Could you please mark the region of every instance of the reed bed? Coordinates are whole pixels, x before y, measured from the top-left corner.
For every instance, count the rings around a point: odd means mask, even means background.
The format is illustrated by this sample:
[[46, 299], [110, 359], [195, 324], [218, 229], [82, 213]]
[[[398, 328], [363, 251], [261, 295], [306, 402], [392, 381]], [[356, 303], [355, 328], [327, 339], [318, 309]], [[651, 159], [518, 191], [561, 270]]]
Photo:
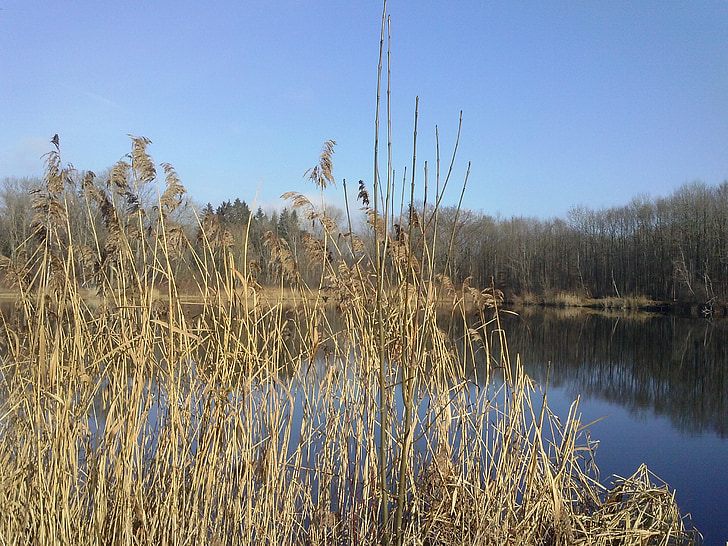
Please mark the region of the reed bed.
[[[340, 238], [338, 226], [298, 193], [287, 196], [325, 227], [323, 238], [310, 243], [310, 258], [324, 260], [318, 287], [298, 281], [284, 242], [267, 235], [272, 258], [291, 279], [278, 287], [279, 299], [261, 299], [253, 268], [238, 265], [200, 218], [194, 239], [170, 219], [186, 193], [170, 165], [164, 181], [159, 181], [144, 138], [132, 138], [131, 163], [116, 166], [124, 172], [104, 188], [87, 175], [80, 184], [87, 221], [72, 225], [69, 211], [72, 171], [60, 166], [60, 150], [49, 152], [44, 186], [36, 193], [35, 237], [2, 262], [5, 283], [16, 291], [15, 308], [2, 316], [2, 364], [0, 380], [0, 535], [3, 544], [380, 544], [690, 544], [700, 537], [680, 516], [671, 491], [642, 467], [633, 477], [602, 486], [593, 458], [594, 449], [579, 418], [577, 400], [563, 420], [549, 412], [547, 398], [511, 358], [499, 319], [499, 291], [463, 285], [456, 290], [446, 275], [435, 271], [425, 233], [436, 221], [436, 211], [415, 221], [414, 214], [395, 228], [366, 205], [366, 187], [361, 186], [359, 199], [372, 219], [370, 234], [380, 251], [379, 264], [352, 233]], [[142, 185], [161, 184], [157, 203], [147, 210], [133, 206]], [[185, 277], [197, 288], [180, 294], [176, 280]], [[94, 234], [91, 244], [80, 244], [80, 226]], [[324, 149], [319, 166], [327, 166], [332, 149]]]
[[[369, 221], [366, 233], [354, 234], [350, 224], [342, 228], [326, 213], [324, 190], [333, 183], [334, 141], [327, 142], [308, 178], [321, 190], [322, 205], [317, 207], [298, 191], [284, 195], [320, 231], [305, 238], [305, 258], [318, 266], [319, 278], [305, 283], [287, 241], [269, 232], [262, 237], [278, 285], [261, 288], [256, 277], [262, 265], [232, 251], [231, 235], [212, 213], [196, 219], [194, 232], [175, 220], [187, 194], [172, 166], [153, 162], [146, 137], [133, 137], [131, 150], [104, 181], [62, 165], [58, 138], [47, 156], [44, 183], [34, 194], [33, 237], [0, 261], [5, 285], [14, 291], [14, 308], [0, 316], [0, 544], [485, 544], [695, 544], [701, 537], [680, 514], [669, 488], [641, 467], [634, 476], [603, 485], [594, 462], [594, 450], [575, 401], [566, 417], [550, 412], [546, 395], [511, 357], [500, 319], [502, 294], [494, 287], [453, 286], [448, 261], [437, 261], [438, 210], [450, 173], [441, 182], [438, 151], [435, 202], [405, 207], [405, 186], [396, 212], [394, 175], [389, 159], [384, 180], [375, 167], [372, 195], [361, 181], [356, 199]], [[408, 202], [415, 203], [415, 176], [411, 178]], [[380, 60], [386, 34], [383, 16]]]

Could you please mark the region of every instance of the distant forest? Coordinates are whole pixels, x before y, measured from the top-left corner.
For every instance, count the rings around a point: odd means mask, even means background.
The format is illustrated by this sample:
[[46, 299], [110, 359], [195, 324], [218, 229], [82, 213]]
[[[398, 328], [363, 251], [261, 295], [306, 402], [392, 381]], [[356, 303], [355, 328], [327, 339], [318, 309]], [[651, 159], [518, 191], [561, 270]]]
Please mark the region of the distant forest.
[[[466, 282], [481, 288], [489, 287], [492, 279], [508, 298], [535, 301], [567, 293], [581, 298], [640, 297], [669, 302], [677, 301], [712, 305], [728, 301], [728, 182], [713, 187], [696, 181], [682, 186], [666, 198], [640, 197], [623, 206], [596, 210], [583, 206], [573, 208], [565, 218], [541, 219], [517, 217], [504, 219], [467, 209], [441, 208], [436, 223], [417, 204], [399, 221], [390, 237], [395, 238], [411, 234], [415, 249], [418, 237], [436, 238], [434, 268], [444, 268], [455, 284]], [[331, 206], [327, 211], [325, 228], [321, 213], [313, 220], [293, 203], [279, 211], [251, 210], [244, 196], [215, 205], [208, 204], [196, 213], [192, 207], [177, 207], [173, 217], [192, 245], [200, 244], [199, 237], [207, 237], [226, 254], [256, 270], [260, 285], [301, 280], [318, 282], [321, 271], [321, 234], [324, 229], [345, 236], [350, 230], [345, 213]], [[18, 245], [33, 235], [33, 189], [42, 186], [42, 180], [29, 178], [6, 178], [0, 185], [0, 254], [13, 259]], [[76, 191], [66, 192], [71, 221], [82, 218], [88, 204], [81, 189], [85, 173], [77, 173]], [[350, 246], [344, 244], [328, 246], [326, 259], [354, 260]], [[374, 237], [370, 224], [360, 221], [353, 226], [362, 245], [373, 245]], [[78, 226], [77, 246], [92, 241], [102, 226]], [[151, 211], [158, 196], [155, 188], [147, 188], [146, 193], [133, 199], [147, 201]], [[113, 186], [111, 173], [93, 178], [93, 184], [108, 189]], [[123, 203], [124, 196], [120, 194], [117, 209], [132, 208], [140, 203]], [[350, 205], [355, 209], [360, 205], [350, 197]]]
[[725, 301], [728, 294], [728, 181], [714, 187], [696, 181], [682, 186], [668, 197], [655, 199], [640, 197], [623, 206], [597, 210], [582, 206], [573, 208], [566, 217], [547, 220], [527, 218], [496, 219], [490, 216], [470, 211], [461, 211], [453, 257], [457, 276], [472, 275], [480, 285], [487, 284], [492, 275], [501, 289], [519, 295], [531, 294], [542, 295], [566, 292], [589, 298], [644, 296], [653, 300], [697, 302]]

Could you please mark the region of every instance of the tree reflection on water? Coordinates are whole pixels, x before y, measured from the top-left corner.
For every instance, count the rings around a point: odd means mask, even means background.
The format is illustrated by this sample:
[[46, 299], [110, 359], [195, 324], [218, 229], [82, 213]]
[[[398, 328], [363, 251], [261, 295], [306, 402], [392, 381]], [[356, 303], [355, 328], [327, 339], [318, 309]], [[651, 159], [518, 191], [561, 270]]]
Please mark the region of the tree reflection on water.
[[504, 317], [511, 353], [519, 353], [529, 375], [543, 384], [546, 379], [547, 363], [551, 362], [549, 384], [579, 393], [584, 397], [594, 397], [626, 407], [632, 413], [651, 412], [655, 415], [668, 417], [676, 429], [689, 434], [712, 432], [725, 439], [728, 435], [728, 322], [655, 315], [622, 315], [552, 310], [527, 310], [518, 317]]

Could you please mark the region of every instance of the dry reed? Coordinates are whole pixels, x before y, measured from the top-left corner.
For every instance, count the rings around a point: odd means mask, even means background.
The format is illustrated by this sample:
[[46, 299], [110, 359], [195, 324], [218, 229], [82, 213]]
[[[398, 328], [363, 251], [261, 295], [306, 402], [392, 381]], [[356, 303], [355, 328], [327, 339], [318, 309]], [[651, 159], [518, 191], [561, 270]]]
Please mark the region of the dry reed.
[[[391, 220], [395, 189], [390, 164], [382, 184], [376, 172], [372, 195], [360, 181], [357, 196], [370, 222], [368, 235], [343, 234], [331, 217], [296, 192], [286, 196], [322, 226], [321, 239], [309, 236], [305, 246], [322, 271], [316, 287], [304, 284], [286, 240], [267, 232], [263, 238], [281, 282], [263, 301], [254, 266], [233, 256], [231, 236], [212, 214], [198, 219], [197, 234], [189, 236], [172, 218], [187, 196], [173, 168], [163, 164], [164, 182], [147, 151], [148, 139], [132, 136], [132, 152], [115, 166], [105, 185], [88, 173], [76, 189], [74, 170], [62, 166], [58, 141], [48, 156], [43, 186], [35, 194], [34, 238], [0, 264], [16, 294], [15, 309], [2, 315], [0, 338], [0, 538], [3, 544], [595, 544], [690, 544], [700, 538], [681, 518], [671, 492], [644, 469], [605, 488], [593, 463], [593, 448], [580, 421], [577, 400], [564, 420], [549, 412], [547, 401], [510, 353], [497, 309], [503, 295], [494, 288], [454, 287], [447, 270], [437, 271], [431, 242], [443, 189], [438, 178], [434, 207], [401, 209], [396, 228]], [[328, 141], [310, 178], [322, 190], [333, 183], [333, 141]], [[144, 200], [155, 183], [161, 187], [151, 207]], [[69, 214], [73, 205], [86, 212], [82, 219]], [[335, 302], [336, 312], [324, 303], [324, 292]], [[187, 279], [184, 294], [177, 285], [181, 278]], [[91, 286], [96, 298], [83, 297]]]
[[[338, 249], [335, 259], [324, 259], [323, 275], [337, 313], [301, 283], [279, 290], [280, 298], [261, 302], [253, 272], [238, 269], [231, 253], [216, 261], [225, 248], [210, 217], [200, 220], [196, 246], [168, 217], [185, 192], [170, 167], [156, 206], [144, 211], [134, 192], [155, 180], [155, 166], [135, 139], [128, 181], [116, 177], [108, 190], [88, 182], [82, 186], [90, 215], [87, 225], [97, 236], [79, 259], [76, 228], [68, 221], [68, 188], [58, 188], [58, 158], [52, 160], [34, 220], [37, 237], [2, 265], [17, 294], [15, 311], [3, 315], [0, 429], [0, 536], [6, 544], [88, 543], [325, 543], [376, 544], [386, 539], [408, 544], [502, 543], [687, 544], [697, 536], [683, 524], [671, 493], [644, 469], [608, 488], [600, 484], [575, 404], [564, 421], [552, 415], [517, 361], [511, 363], [497, 311], [501, 293], [465, 285], [456, 290], [447, 276], [424, 275], [433, 269], [428, 249], [416, 256], [412, 244], [421, 236], [428, 217], [410, 228], [406, 237], [371, 233], [387, 252], [380, 272], [365, 251], [344, 252], [333, 244], [331, 223], [318, 246]], [[296, 269], [284, 241], [265, 235], [273, 259], [293, 276]], [[197, 280], [196, 306], [184, 303], [175, 282], [183, 274]], [[97, 299], [84, 298], [83, 279], [93, 279]], [[459, 341], [446, 331], [460, 321], [467, 335]], [[464, 300], [480, 311], [468, 317]]]

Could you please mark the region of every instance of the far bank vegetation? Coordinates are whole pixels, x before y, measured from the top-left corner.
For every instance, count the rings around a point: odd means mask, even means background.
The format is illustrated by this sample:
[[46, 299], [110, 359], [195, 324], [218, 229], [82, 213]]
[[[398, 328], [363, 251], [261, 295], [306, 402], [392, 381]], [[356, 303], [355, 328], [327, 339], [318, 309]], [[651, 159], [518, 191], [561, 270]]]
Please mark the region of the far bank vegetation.
[[[458, 287], [466, 283], [489, 287], [492, 278], [506, 296], [506, 302], [553, 305], [565, 307], [588, 305], [609, 308], [667, 308], [711, 314], [725, 314], [728, 300], [728, 181], [716, 186], [695, 182], [686, 184], [665, 198], [637, 197], [624, 206], [596, 210], [583, 206], [573, 208], [565, 218], [542, 219], [518, 217], [503, 219], [472, 210], [440, 207], [439, 253], [432, 258], [437, 268], [447, 266], [450, 279]], [[291, 285], [301, 281], [310, 284], [322, 274], [315, 241], [320, 238], [323, 227], [290, 199], [279, 211], [252, 209], [244, 195], [213, 206], [209, 203], [203, 207], [177, 206], [170, 217], [200, 250], [204, 242], [195, 238], [199, 220], [213, 235], [210, 245], [223, 251], [210, 258], [219, 261], [229, 252], [238, 264], [247, 263], [260, 286]], [[41, 187], [41, 180], [31, 178], [5, 178], [0, 186], [0, 254], [10, 257], [31, 234], [33, 188]], [[99, 176], [73, 171], [68, 175], [77, 191], [67, 196], [70, 222], [78, 225], [89, 242], [101, 229], [89, 223], [82, 187], [86, 183], [104, 190], [119, 184], [125, 167], [118, 165]], [[130, 194], [118, 193], [115, 198], [122, 210], [132, 211], [134, 207], [154, 204], [158, 196], [147, 188], [130, 202]], [[351, 229], [341, 225], [340, 236], [351, 230], [363, 241], [370, 225], [356, 219]], [[345, 212], [330, 206], [326, 216], [341, 223]], [[95, 221], [104, 223], [103, 208], [99, 206]], [[194, 280], [179, 278], [180, 288]], [[339, 247], [327, 247], [327, 253], [337, 252]]]

